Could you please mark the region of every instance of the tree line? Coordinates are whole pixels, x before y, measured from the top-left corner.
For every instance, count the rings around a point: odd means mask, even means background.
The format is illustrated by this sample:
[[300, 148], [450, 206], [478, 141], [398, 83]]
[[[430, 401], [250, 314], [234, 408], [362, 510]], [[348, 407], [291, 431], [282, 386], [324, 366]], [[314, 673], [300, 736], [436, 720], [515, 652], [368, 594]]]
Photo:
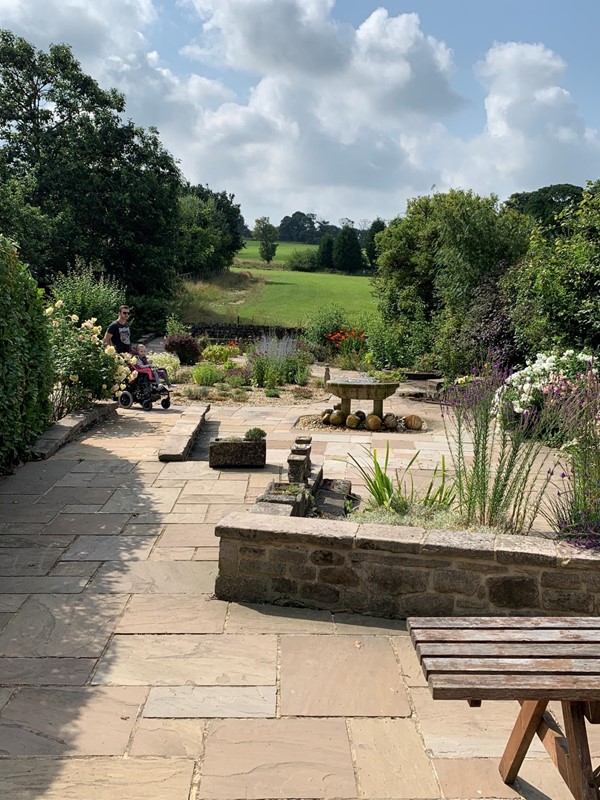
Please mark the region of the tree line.
[[115, 89], [105, 90], [82, 70], [67, 44], [51, 45], [46, 53], [7, 30], [0, 30], [0, 231], [19, 244], [20, 254], [40, 286], [47, 287], [59, 273], [82, 264], [117, 278], [127, 289], [128, 301], [161, 313], [174, 290], [179, 276], [206, 277], [224, 270], [243, 246], [244, 220], [232, 194], [187, 182], [172, 155], [165, 149], [155, 128], [144, 128], [125, 118], [125, 97]]

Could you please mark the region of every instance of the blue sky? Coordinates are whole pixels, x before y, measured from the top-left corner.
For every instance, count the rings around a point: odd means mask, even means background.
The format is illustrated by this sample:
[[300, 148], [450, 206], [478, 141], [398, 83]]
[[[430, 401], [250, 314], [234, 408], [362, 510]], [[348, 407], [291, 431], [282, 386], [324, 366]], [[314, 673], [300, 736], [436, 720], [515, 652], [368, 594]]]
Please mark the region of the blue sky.
[[0, 0], [0, 23], [45, 49], [51, 41], [67, 41], [85, 69], [104, 86], [115, 85], [127, 95], [128, 114], [141, 124], [155, 124], [189, 180], [234, 192], [248, 222], [265, 213], [275, 222], [298, 209], [336, 221], [345, 215], [357, 221], [381, 216], [388, 219], [402, 212], [409, 197], [455, 186], [501, 196], [557, 182], [583, 183], [600, 173], [600, 112], [597, 101], [599, 5], [591, 0], [502, 0], [416, 0], [412, 2], [355, 0], [49, 0]]

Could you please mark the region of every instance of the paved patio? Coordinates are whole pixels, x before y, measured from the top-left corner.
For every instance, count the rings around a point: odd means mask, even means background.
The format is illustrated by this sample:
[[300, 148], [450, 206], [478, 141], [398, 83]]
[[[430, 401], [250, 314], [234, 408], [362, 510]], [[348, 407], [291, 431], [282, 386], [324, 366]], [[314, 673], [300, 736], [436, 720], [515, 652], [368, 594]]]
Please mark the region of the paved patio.
[[[48, 462], [29, 463], [0, 485], [0, 797], [15, 800], [228, 800], [280, 798], [522, 798], [562, 800], [570, 796], [540, 745], [536, 747], [514, 789], [503, 785], [496, 768], [518, 706], [510, 703], [484, 703], [481, 709], [469, 709], [466, 703], [432, 701], [402, 622], [287, 608], [241, 606], [212, 598], [216, 568], [215, 523], [230, 510], [246, 508], [285, 464], [297, 416], [313, 408], [217, 408], [209, 413], [209, 424], [190, 462], [163, 465], [157, 459], [157, 449], [181, 410], [174, 407], [167, 412], [125, 412], [71, 444]], [[346, 456], [370, 441], [381, 446], [390, 438], [394, 465], [406, 464], [417, 448], [421, 470], [432, 469], [445, 449], [443, 431], [431, 405], [423, 411], [432, 428], [426, 434], [398, 435], [329, 432], [313, 435], [313, 453], [324, 460], [326, 477], [355, 477]], [[209, 436], [239, 433], [256, 424], [268, 431], [267, 470], [218, 472], [208, 469], [206, 458]], [[593, 756], [600, 757], [600, 730], [589, 730]], [[404, 401], [392, 400], [391, 411]]]

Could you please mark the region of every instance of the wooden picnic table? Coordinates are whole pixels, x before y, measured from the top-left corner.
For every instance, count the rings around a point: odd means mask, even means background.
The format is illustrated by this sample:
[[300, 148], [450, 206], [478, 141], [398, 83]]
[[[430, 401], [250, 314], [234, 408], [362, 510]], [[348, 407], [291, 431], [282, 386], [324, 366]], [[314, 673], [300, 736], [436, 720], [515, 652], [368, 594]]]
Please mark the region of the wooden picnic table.
[[[411, 637], [434, 699], [468, 700], [471, 706], [479, 706], [482, 700], [518, 700], [521, 708], [500, 763], [500, 773], [505, 783], [513, 783], [533, 739], [537, 734], [576, 800], [600, 800], [600, 767], [593, 771], [585, 722], [600, 723], [600, 618], [586, 617], [458, 617], [454, 618], [412, 618], [407, 621]], [[546, 708], [550, 700], [561, 702], [564, 725], [564, 733]]]

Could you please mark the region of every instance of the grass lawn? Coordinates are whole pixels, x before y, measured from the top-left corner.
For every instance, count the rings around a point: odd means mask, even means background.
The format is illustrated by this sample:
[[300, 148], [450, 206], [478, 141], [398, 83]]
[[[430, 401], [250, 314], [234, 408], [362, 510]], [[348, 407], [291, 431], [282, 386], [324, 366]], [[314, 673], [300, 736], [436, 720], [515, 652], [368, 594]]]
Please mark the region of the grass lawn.
[[[291, 252], [295, 250], [317, 250], [319, 246], [292, 242], [279, 242], [275, 256], [272, 263], [276, 265], [281, 265], [286, 263]], [[246, 239], [244, 249], [239, 252], [234, 263], [242, 264], [246, 263], [251, 264], [255, 263], [265, 266], [259, 255], [259, 242], [251, 239]]]
[[363, 312], [374, 309], [375, 302], [369, 277], [339, 275], [320, 273], [306, 273], [267, 269], [246, 270], [234, 267], [230, 272], [213, 282], [199, 282], [186, 284], [187, 293], [182, 303], [181, 316], [185, 322], [207, 322], [230, 321], [244, 323], [275, 325], [302, 326], [318, 307], [335, 303], [346, 310], [351, 320]]

